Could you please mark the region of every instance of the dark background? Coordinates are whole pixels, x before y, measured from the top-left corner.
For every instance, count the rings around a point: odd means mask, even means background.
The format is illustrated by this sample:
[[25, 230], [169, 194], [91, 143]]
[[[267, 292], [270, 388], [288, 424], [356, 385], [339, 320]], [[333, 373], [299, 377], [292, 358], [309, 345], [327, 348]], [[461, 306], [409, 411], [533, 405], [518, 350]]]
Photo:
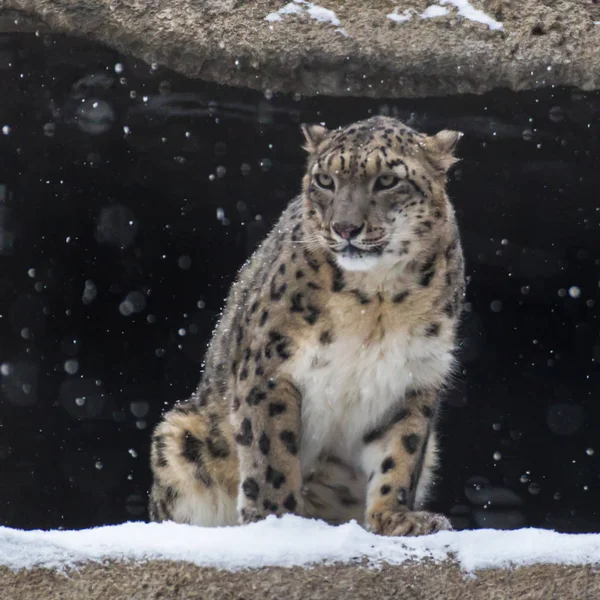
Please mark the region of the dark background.
[[441, 479], [434, 508], [451, 513], [456, 527], [551, 527], [563, 531], [600, 531], [598, 513], [600, 444], [598, 295], [600, 255], [598, 177], [600, 95], [569, 89], [544, 89], [516, 94], [501, 89], [485, 95], [402, 100], [275, 96], [192, 81], [85, 41], [47, 35], [3, 34], [0, 43], [0, 524], [19, 528], [84, 527], [147, 518], [145, 506], [150, 480], [148, 453], [150, 431], [164, 410], [189, 395], [197, 383], [203, 352], [234, 274], [299, 187], [304, 162], [298, 123], [324, 121], [332, 127], [375, 114], [394, 115], [429, 134], [445, 127], [465, 131], [458, 153], [463, 158], [451, 176], [450, 189], [462, 229], [469, 279], [461, 349], [462, 374], [448, 392], [442, 421], [443, 443]]

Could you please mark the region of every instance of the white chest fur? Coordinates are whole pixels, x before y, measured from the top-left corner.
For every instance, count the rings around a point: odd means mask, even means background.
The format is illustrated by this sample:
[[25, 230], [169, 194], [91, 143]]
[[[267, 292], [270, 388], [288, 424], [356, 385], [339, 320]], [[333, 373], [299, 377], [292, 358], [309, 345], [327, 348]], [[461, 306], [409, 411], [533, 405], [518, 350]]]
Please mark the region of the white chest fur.
[[307, 343], [298, 350], [290, 366], [290, 374], [302, 393], [302, 432], [301, 457], [303, 473], [310, 471], [323, 450], [353, 464], [358, 464], [363, 435], [381, 422], [390, 411], [396, 410], [401, 403], [406, 389], [412, 387], [440, 385], [451, 368], [452, 361], [451, 346], [438, 339], [433, 340], [421, 336], [413, 337], [406, 329], [387, 334], [375, 342], [364, 330], [357, 329], [342, 336], [330, 344]]

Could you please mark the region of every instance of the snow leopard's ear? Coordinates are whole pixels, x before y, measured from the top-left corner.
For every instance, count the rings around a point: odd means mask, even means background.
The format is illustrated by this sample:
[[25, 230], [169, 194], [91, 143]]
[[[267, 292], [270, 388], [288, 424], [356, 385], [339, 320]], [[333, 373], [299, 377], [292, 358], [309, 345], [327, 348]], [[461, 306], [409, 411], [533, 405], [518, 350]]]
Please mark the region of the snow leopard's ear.
[[459, 159], [454, 156], [454, 151], [460, 139], [465, 135], [459, 131], [443, 130], [432, 136], [427, 136], [425, 140], [424, 145], [430, 160], [436, 168], [446, 173]]
[[307, 152], [312, 153], [316, 152], [317, 148], [326, 136], [328, 132], [327, 128], [321, 125], [315, 124], [301, 124], [301, 130], [304, 135], [306, 143], [303, 147]]

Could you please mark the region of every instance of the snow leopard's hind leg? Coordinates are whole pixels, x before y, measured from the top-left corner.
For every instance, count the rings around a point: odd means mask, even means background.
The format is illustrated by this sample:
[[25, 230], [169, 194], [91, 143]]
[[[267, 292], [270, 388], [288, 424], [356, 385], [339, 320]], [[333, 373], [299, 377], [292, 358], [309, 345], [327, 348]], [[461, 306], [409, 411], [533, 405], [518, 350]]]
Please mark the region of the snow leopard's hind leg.
[[224, 526], [237, 524], [236, 500], [239, 482], [239, 469], [233, 434], [227, 420], [191, 402], [179, 404], [165, 416], [153, 433], [151, 451], [151, 462], [154, 479], [150, 495], [149, 509], [151, 521], [172, 521], [201, 526]]

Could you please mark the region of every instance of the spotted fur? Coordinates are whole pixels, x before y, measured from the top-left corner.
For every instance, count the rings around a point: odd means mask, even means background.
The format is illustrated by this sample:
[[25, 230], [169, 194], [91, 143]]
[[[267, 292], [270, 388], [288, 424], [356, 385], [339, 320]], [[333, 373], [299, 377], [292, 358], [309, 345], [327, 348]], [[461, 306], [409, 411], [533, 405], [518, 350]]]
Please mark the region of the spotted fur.
[[169, 411], [154, 431], [152, 447], [153, 485], [150, 500], [151, 518], [203, 525], [246, 523], [289, 512], [339, 523], [355, 518], [377, 533], [388, 535], [417, 535], [450, 527], [446, 518], [423, 510], [436, 462], [435, 418], [441, 390], [452, 374], [457, 326], [464, 294], [463, 258], [454, 213], [445, 191], [447, 171], [456, 160], [452, 153], [461, 134], [445, 130], [433, 136], [422, 135], [395, 119], [376, 117], [331, 132], [320, 126], [302, 126], [309, 158], [300, 196], [292, 200], [267, 238], [240, 272], [210, 345], [201, 382], [193, 398]]

